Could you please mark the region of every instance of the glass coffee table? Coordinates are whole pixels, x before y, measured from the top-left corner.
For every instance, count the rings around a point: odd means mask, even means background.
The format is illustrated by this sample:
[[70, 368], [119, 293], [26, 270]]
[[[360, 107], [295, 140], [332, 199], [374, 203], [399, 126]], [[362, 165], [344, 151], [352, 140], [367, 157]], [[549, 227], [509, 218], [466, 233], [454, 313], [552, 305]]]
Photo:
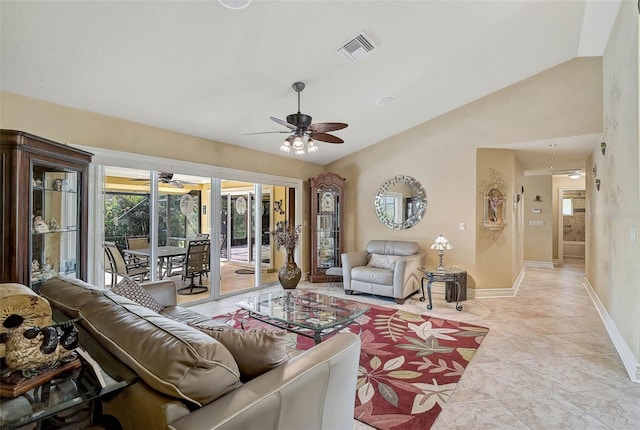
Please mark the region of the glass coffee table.
[[358, 322], [354, 320], [365, 313], [370, 309], [365, 305], [355, 301], [314, 292], [295, 290], [286, 290], [261, 294], [243, 299], [236, 304], [240, 307], [249, 311], [249, 317], [253, 318], [276, 327], [285, 329], [291, 332], [314, 339], [316, 344], [320, 343], [324, 337]]

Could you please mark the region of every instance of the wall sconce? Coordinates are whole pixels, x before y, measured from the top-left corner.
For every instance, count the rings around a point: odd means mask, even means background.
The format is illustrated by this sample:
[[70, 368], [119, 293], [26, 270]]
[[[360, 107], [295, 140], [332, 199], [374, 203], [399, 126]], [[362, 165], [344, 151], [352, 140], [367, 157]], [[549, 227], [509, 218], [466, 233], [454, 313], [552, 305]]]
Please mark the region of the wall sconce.
[[602, 141], [604, 142], [601, 142], [601, 151], [604, 157], [606, 150], [606, 146], [607, 146], [606, 142]]
[[541, 196], [540, 195], [536, 195], [534, 200], [532, 201], [535, 202], [542, 202]]
[[596, 187], [598, 191], [600, 190], [601, 182], [600, 178], [595, 180]]
[[446, 270], [443, 264], [443, 260], [444, 250], [449, 250], [453, 249], [453, 247], [442, 234], [436, 238], [435, 242], [431, 245], [430, 249], [438, 250], [439, 260], [439, 266], [437, 269], [438, 271], [442, 271]]

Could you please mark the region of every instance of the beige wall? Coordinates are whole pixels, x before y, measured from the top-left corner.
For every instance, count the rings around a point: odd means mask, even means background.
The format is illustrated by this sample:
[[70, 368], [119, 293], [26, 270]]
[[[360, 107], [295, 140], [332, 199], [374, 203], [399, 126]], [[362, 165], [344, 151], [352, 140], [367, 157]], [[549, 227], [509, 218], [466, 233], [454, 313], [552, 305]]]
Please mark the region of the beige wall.
[[[552, 175], [539, 175], [537, 176], [528, 176], [524, 178], [524, 183], [525, 193], [523, 197], [524, 223], [524, 259], [528, 261], [551, 264], [553, 260], [553, 224], [555, 215], [552, 209]], [[528, 221], [543, 221], [543, 226], [530, 226]], [[539, 209], [541, 213], [533, 213], [533, 209]], [[536, 196], [540, 196], [540, 202], [535, 201]]]
[[[468, 271], [469, 285], [478, 288], [511, 288], [514, 269], [512, 265], [503, 265], [497, 261], [477, 263], [476, 237], [481, 234], [476, 215], [478, 193], [476, 182], [476, 148], [526, 141], [598, 133], [602, 131], [602, 79], [600, 58], [581, 58], [570, 61], [399, 134], [377, 144], [328, 165], [326, 169], [347, 178], [345, 193], [346, 197], [345, 247], [347, 251], [363, 249], [369, 239], [416, 240], [427, 255], [427, 264], [437, 264], [437, 253], [428, 249], [437, 235], [443, 233], [455, 248], [445, 253], [445, 265], [457, 264]], [[373, 206], [375, 193], [384, 181], [396, 175], [409, 175], [421, 182], [427, 193], [428, 205], [424, 219], [417, 226], [405, 231], [390, 230], [377, 220]], [[522, 241], [512, 242], [516, 262], [524, 255]], [[515, 177], [515, 165], [510, 192], [520, 187], [523, 179]], [[505, 272], [498, 275], [501, 280], [498, 285], [493, 274], [496, 270]], [[459, 222], [466, 223], [466, 230], [459, 230]]]
[[[517, 184], [521, 184], [522, 169], [516, 159], [514, 152], [510, 150], [488, 149], [479, 149], [477, 153], [476, 170], [476, 206], [475, 210], [477, 223], [476, 250], [476, 264], [478, 268], [474, 277], [476, 284], [476, 288], [507, 288], [513, 285], [522, 267], [523, 262], [522, 243], [523, 239], [522, 228], [522, 201], [514, 201], [514, 196], [521, 192]], [[504, 199], [501, 210], [504, 214], [504, 228], [492, 228], [489, 223], [484, 224], [485, 214], [488, 209], [488, 202], [484, 197], [488, 188], [498, 187], [503, 193]]]
[[[587, 250], [588, 260], [593, 263], [587, 266], [587, 278], [635, 358], [636, 364], [636, 378], [640, 379], [640, 307], [640, 165], [639, 82], [639, 46], [638, 11], [636, 2], [623, 2], [603, 58], [604, 106], [604, 139], [608, 146], [604, 156], [598, 146], [594, 149], [589, 162], [597, 166], [597, 177], [587, 168], [587, 241], [591, 243]], [[600, 191], [595, 190], [595, 178], [602, 180]], [[634, 229], [637, 240], [631, 238]]]

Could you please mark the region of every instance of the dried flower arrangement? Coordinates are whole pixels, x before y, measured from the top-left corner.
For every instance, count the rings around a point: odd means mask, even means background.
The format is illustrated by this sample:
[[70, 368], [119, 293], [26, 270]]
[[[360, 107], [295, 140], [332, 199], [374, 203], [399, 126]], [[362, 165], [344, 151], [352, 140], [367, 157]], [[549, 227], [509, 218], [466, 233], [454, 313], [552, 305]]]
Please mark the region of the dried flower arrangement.
[[301, 229], [301, 225], [294, 226], [290, 225], [288, 221], [282, 221], [277, 223], [275, 230], [271, 232], [273, 239], [277, 249], [283, 248], [287, 249], [294, 248], [298, 245], [300, 239]]

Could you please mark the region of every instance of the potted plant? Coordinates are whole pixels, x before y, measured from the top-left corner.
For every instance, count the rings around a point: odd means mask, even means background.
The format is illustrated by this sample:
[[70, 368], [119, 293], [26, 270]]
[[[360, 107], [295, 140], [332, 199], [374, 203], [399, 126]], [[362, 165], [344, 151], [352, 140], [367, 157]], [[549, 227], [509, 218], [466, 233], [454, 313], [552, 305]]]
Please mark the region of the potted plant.
[[284, 248], [286, 252], [286, 258], [285, 262], [278, 272], [278, 279], [283, 288], [288, 289], [295, 289], [301, 278], [301, 270], [297, 265], [294, 259], [294, 254], [295, 248], [299, 243], [301, 231], [301, 225], [293, 226], [287, 221], [282, 222], [278, 222], [275, 230], [271, 232], [276, 249]]

